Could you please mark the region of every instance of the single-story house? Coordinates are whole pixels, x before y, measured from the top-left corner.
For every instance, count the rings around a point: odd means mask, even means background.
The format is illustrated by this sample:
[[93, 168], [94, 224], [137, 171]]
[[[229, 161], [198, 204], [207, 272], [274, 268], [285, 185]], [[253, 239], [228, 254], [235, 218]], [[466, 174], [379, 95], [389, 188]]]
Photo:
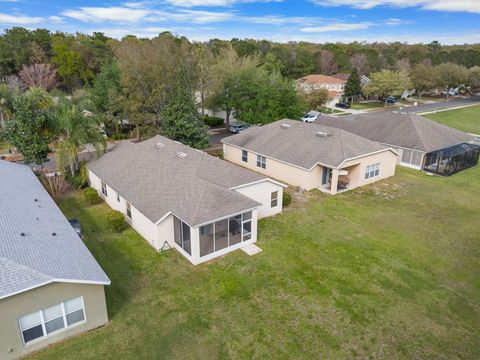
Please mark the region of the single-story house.
[[298, 90], [302, 92], [307, 93], [320, 89], [324, 89], [328, 90], [329, 98], [327, 105], [329, 106], [333, 106], [340, 101], [344, 93], [345, 85], [347, 81], [336, 77], [317, 74], [311, 74], [296, 80], [296, 85]]
[[237, 135], [231, 136], [223, 139], [224, 159], [287, 183], [307, 190], [316, 189], [332, 194], [351, 189], [383, 179], [394, 175], [398, 155], [390, 148], [340, 129], [314, 124], [310, 124], [294, 120], [284, 119], [267, 125], [252, 127]]
[[315, 123], [342, 129], [379, 143], [393, 148], [399, 155], [398, 161], [400, 165], [441, 175], [450, 175], [469, 167], [475, 166], [478, 162], [480, 149], [478, 145], [473, 144], [474, 137], [466, 133], [412, 113], [400, 112], [395, 111], [391, 112], [378, 112], [340, 117], [320, 116], [316, 119]]
[[90, 186], [98, 191], [110, 207], [123, 213], [128, 223], [136, 230], [158, 251], [173, 247], [195, 265], [253, 243], [257, 242], [257, 219], [282, 212], [283, 184], [224, 161], [159, 135], [147, 140], [136, 144], [129, 141], [122, 141], [100, 158], [87, 164]]
[[0, 359], [16, 359], [48, 345], [101, 326], [108, 322], [107, 310], [103, 286], [110, 284], [110, 280], [96, 261], [70, 224], [29, 167], [0, 160], [0, 333]]

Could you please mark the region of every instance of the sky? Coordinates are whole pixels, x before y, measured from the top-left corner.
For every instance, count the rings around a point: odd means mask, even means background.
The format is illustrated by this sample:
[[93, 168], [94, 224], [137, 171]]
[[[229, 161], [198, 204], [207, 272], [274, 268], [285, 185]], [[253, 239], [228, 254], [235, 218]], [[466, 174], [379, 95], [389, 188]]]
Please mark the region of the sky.
[[4, 29], [16, 26], [31, 28], [45, 28], [56, 31], [92, 33], [98, 31], [117, 39], [129, 34], [141, 37], [153, 37], [164, 31], [170, 31], [197, 41], [204, 41], [213, 38], [225, 39], [238, 38], [264, 39], [282, 42], [291, 41], [308, 41], [317, 43], [362, 41], [371, 42], [379, 41], [386, 42], [398, 41], [410, 43], [429, 43], [434, 40], [447, 44], [480, 43], [480, 0], [146, 0], [142, 1], [44, 0], [0, 0], [0, 27]]

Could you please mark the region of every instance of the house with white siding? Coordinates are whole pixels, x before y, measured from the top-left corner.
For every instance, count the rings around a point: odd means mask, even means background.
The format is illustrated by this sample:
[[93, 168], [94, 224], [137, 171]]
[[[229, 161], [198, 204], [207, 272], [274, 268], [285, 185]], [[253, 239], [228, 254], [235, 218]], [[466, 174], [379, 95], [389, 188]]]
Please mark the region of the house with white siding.
[[168, 248], [174, 248], [194, 264], [201, 263], [256, 242], [257, 238], [257, 219], [274, 215], [282, 212], [283, 184], [219, 159], [159, 135], [139, 143], [122, 141], [100, 158], [87, 165], [90, 184], [92, 188], [96, 189], [110, 207], [123, 213], [128, 223], [145, 238], [152, 247], [159, 251]]

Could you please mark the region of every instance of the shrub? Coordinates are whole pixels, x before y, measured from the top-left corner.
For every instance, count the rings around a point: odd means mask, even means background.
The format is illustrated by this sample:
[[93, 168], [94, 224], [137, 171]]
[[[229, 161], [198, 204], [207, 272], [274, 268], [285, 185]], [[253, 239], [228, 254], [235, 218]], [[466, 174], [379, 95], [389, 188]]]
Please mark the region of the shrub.
[[127, 139], [127, 135], [122, 133], [116, 133], [111, 136], [111, 138], [114, 140], [123, 140]]
[[83, 190], [83, 193], [87, 201], [92, 205], [99, 204], [101, 201], [101, 199], [96, 190], [92, 188], [88, 187]]
[[118, 233], [122, 232], [126, 227], [124, 216], [121, 212], [117, 211], [111, 211], [107, 213], [106, 218], [109, 228]]
[[204, 118], [204, 123], [211, 127], [216, 127], [223, 126], [224, 124], [224, 119], [219, 117], [212, 117], [208, 115], [205, 115]]
[[284, 191], [283, 193], [282, 206], [284, 207], [288, 207], [286, 206], [290, 205], [292, 198], [290, 193], [286, 191]]

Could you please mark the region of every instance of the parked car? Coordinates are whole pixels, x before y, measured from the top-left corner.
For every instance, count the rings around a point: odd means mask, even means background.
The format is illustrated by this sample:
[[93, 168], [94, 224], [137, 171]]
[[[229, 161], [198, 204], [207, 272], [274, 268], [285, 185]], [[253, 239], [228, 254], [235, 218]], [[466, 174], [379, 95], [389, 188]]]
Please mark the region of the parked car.
[[77, 219], [72, 219], [68, 220], [72, 227], [75, 231], [79, 237], [83, 239], [83, 237], [81, 229], [80, 221]]
[[301, 118], [302, 121], [307, 123], [311, 123], [317, 119], [317, 118], [320, 114], [320, 112], [313, 110], [312, 110], [308, 112]]
[[232, 133], [236, 134], [240, 133], [248, 128], [248, 125], [244, 124], [233, 124], [229, 126], [229, 131]]
[[397, 102], [397, 100], [395, 96], [388, 96], [385, 101], [386, 101], [387, 104], [393, 104]]
[[350, 109], [351, 105], [347, 102], [340, 102], [335, 104], [335, 107], [340, 108], [346, 109]]

